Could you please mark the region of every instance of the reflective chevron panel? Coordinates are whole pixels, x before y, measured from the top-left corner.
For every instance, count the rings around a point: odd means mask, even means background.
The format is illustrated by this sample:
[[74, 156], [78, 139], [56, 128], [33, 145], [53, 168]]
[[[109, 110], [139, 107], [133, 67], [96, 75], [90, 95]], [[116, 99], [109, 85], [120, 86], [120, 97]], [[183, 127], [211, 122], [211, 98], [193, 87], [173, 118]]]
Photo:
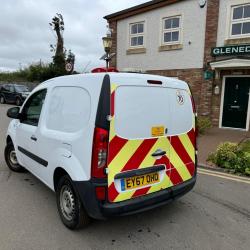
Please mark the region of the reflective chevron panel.
[[[191, 179], [195, 172], [195, 115], [193, 118], [193, 128], [187, 133], [176, 136], [164, 137], [145, 139], [127, 140], [116, 135], [114, 127], [115, 91], [118, 85], [112, 84], [111, 89], [111, 114], [112, 118], [110, 122], [109, 150], [108, 159], [108, 198], [110, 202], [119, 202], [165, 189]], [[151, 186], [139, 188], [135, 190], [121, 191], [117, 186], [114, 178], [117, 174], [137, 169], [141, 169], [159, 165], [166, 165], [165, 173], [160, 182]], [[167, 152], [165, 156], [158, 160], [156, 160], [151, 154], [160, 148], [163, 149]]]

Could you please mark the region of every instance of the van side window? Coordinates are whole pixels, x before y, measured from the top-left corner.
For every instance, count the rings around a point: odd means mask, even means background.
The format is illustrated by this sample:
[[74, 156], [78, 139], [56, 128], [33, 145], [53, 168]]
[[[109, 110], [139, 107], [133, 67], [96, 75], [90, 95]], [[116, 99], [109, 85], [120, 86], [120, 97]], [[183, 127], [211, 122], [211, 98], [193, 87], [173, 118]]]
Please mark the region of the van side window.
[[70, 133], [74, 133], [79, 131], [85, 127], [88, 123], [90, 117], [91, 105], [91, 99], [88, 91], [83, 88], [79, 87], [64, 87], [58, 86], [53, 89], [50, 96], [49, 100], [47, 113], [46, 118], [46, 125], [49, 130], [53, 130], [59, 132]]
[[24, 107], [22, 111], [22, 117], [21, 122], [26, 124], [34, 126], [38, 126], [38, 124], [42, 108], [46, 94], [47, 91], [46, 88], [35, 93], [29, 98]]

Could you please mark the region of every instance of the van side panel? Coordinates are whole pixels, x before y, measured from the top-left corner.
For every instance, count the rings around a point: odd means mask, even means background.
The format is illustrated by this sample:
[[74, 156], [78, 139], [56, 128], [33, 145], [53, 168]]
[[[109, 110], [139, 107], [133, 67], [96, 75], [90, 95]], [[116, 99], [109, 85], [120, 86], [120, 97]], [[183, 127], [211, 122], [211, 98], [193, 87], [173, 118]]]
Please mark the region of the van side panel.
[[[117, 135], [115, 129], [115, 94], [118, 86], [115, 84], [111, 84], [111, 114], [109, 143], [108, 166], [108, 198], [110, 202], [119, 202], [144, 195], [152, 193], [175, 186], [186, 181], [190, 180], [195, 173], [195, 114], [192, 112], [189, 114], [193, 116], [190, 131], [184, 133], [184, 134], [165, 136], [155, 138], [143, 139], [129, 139], [123, 138]], [[160, 183], [134, 190], [121, 191], [120, 185], [115, 177], [118, 173], [126, 172], [132, 170], [156, 166], [159, 165], [165, 165], [165, 170], [160, 172]], [[162, 158], [157, 160], [151, 156], [158, 148], [166, 149], [166, 154]], [[189, 99], [191, 94], [188, 91], [188, 97]]]
[[73, 181], [88, 181], [91, 177], [91, 159], [93, 136], [96, 116], [96, 112], [100, 94], [103, 78], [98, 76], [91, 78], [84, 75], [82, 76], [74, 76], [79, 79], [74, 79], [70, 77], [57, 78], [48, 84], [48, 94], [45, 100], [44, 107], [44, 115], [39, 124], [39, 133], [40, 157], [48, 161], [48, 167], [43, 169], [44, 174], [37, 177], [41, 180], [53, 189], [53, 178], [54, 172], [57, 167], [63, 168], [70, 176]]

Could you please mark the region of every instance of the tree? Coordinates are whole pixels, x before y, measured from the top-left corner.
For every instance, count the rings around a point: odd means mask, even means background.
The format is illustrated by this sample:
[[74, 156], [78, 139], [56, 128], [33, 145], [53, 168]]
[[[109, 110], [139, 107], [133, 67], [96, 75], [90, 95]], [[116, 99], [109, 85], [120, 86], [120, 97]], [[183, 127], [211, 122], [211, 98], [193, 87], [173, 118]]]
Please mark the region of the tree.
[[[50, 47], [52, 52], [55, 52], [55, 55], [53, 57], [53, 65], [55, 72], [56, 76], [60, 75], [64, 75], [68, 73], [71, 73], [73, 72], [75, 59], [75, 55], [69, 50], [68, 56], [67, 51], [64, 46], [63, 31], [64, 33], [64, 22], [63, 17], [61, 14], [57, 13], [52, 19], [52, 23], [49, 23], [52, 28], [55, 32], [57, 37], [57, 41], [56, 45], [52, 45], [51, 43]], [[65, 62], [73, 64], [72, 65], [72, 70], [69, 72], [65, 71]], [[67, 59], [66, 60], [66, 55], [67, 57]]]
[[[52, 63], [42, 63], [41, 61], [37, 63], [33, 63], [27, 67], [21, 68], [15, 72], [6, 72], [0, 73], [0, 81], [30, 81], [41, 82], [49, 79], [54, 77], [69, 74], [75, 74], [79, 73], [74, 70], [75, 55], [70, 51], [72, 50], [67, 51], [64, 47], [64, 38], [63, 40], [64, 23], [63, 16], [58, 13], [52, 19], [52, 23], [49, 23], [55, 33], [56, 33], [57, 41], [56, 45], [50, 44], [51, 52], [55, 52]], [[65, 68], [65, 63], [73, 65], [69, 69], [68, 73]]]

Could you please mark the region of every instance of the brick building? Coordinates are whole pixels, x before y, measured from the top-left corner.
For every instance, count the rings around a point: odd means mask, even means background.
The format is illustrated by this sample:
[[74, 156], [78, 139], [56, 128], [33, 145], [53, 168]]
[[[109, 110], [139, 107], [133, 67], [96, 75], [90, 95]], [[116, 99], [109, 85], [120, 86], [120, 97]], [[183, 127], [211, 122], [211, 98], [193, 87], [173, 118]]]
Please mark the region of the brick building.
[[189, 83], [192, 89], [199, 115], [211, 117], [214, 125], [223, 128], [229, 128], [245, 130], [249, 130], [250, 121], [250, 102], [249, 98], [250, 86], [250, 0], [153, 0], [140, 5], [105, 16], [113, 31], [112, 35], [113, 41], [112, 52], [116, 52], [116, 57], [112, 61], [112, 66], [116, 67], [121, 71], [140, 71], [172, 77], [176, 77]]

